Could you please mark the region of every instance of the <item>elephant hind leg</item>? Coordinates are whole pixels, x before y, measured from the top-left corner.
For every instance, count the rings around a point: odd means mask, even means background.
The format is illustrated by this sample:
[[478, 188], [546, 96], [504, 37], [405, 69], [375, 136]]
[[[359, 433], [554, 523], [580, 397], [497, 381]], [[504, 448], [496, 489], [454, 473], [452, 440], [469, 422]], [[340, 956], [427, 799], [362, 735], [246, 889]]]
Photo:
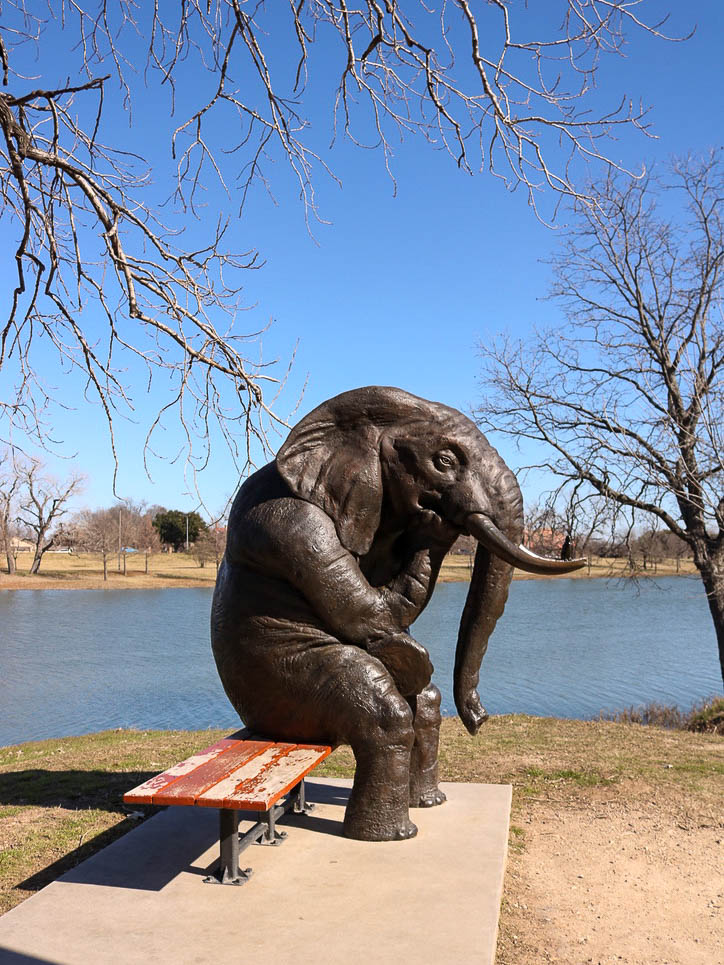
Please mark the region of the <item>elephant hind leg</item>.
[[358, 702], [354, 721], [347, 737], [356, 759], [356, 768], [353, 786], [344, 820], [344, 833], [347, 837], [364, 840], [399, 840], [414, 837], [418, 829], [409, 819], [409, 781], [411, 753], [414, 740], [413, 717], [407, 701], [400, 696], [389, 673], [375, 658], [361, 654], [365, 681], [364, 699]]
[[393, 840], [413, 837], [417, 830], [409, 818], [409, 779], [411, 750], [414, 742], [413, 717], [409, 704], [399, 693], [389, 672], [379, 660], [362, 649], [331, 640], [326, 643], [288, 654], [280, 661], [278, 652], [269, 647], [243, 677], [245, 718], [248, 725], [274, 738], [299, 741], [350, 744], [356, 759], [356, 772], [343, 826], [344, 836], [365, 840]]
[[409, 802], [411, 807], [430, 807], [442, 804], [447, 798], [438, 785], [438, 757], [441, 716], [440, 712], [441, 696], [439, 689], [430, 683], [421, 693], [411, 700], [414, 714], [414, 742], [411, 754], [409, 791]]

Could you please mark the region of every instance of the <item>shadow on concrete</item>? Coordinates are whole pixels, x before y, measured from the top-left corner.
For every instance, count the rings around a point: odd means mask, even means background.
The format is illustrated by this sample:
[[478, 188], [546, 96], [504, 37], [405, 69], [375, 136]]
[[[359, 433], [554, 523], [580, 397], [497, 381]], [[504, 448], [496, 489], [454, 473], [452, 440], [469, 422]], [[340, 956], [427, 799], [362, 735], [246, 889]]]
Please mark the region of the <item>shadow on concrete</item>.
[[[138, 890], [159, 891], [183, 871], [205, 876], [214, 870], [218, 843], [218, 810], [214, 808], [173, 807], [165, 809], [153, 809], [159, 813], [142, 823], [127, 819], [17, 885], [19, 889], [35, 891], [64, 874], [66, 881]], [[339, 805], [339, 819], [316, 817], [314, 811], [305, 815], [286, 814], [280, 821], [280, 825], [301, 825], [316, 833], [341, 836], [343, 811], [349, 795], [349, 788], [307, 781], [307, 799], [313, 803]], [[241, 862], [244, 867], [252, 865], [256, 845], [243, 852]], [[201, 867], [198, 859], [210, 849], [214, 851], [214, 863]], [[240, 832], [247, 830], [252, 820], [242, 817]], [[113, 852], [98, 853], [113, 843]]]
[[40, 958], [23, 953], [13, 951], [0, 945], [0, 962], [3, 965], [60, 965], [56, 962], [45, 958]]
[[[26, 806], [55, 808], [59, 807], [70, 811], [102, 810], [115, 813], [122, 817], [125, 812], [148, 817], [160, 809], [123, 805], [122, 797], [125, 792], [154, 776], [154, 771], [53, 770], [38, 769], [19, 770], [0, 773], [0, 806]], [[17, 884], [18, 890], [34, 892], [42, 888], [138, 826], [138, 819], [127, 817], [112, 827], [94, 836], [76, 848]]]
[[134, 832], [115, 842], [112, 850], [103, 851], [68, 871], [63, 880], [69, 882], [136, 890], [159, 891], [180, 874], [188, 869], [199, 857], [218, 842], [218, 812], [214, 808], [172, 807], [165, 810], [137, 826]]
[[351, 791], [351, 787], [344, 784], [318, 783], [312, 778], [305, 781], [306, 795], [307, 800], [313, 803], [319, 803], [335, 805], [346, 807], [349, 797]]
[[[95, 836], [77, 848], [18, 883], [14, 887], [22, 891], [36, 892], [61, 876], [74, 868], [131, 831], [138, 828], [139, 824], [137, 820], [128, 818], [111, 828]], [[0, 955], [0, 963], [4, 962]]]

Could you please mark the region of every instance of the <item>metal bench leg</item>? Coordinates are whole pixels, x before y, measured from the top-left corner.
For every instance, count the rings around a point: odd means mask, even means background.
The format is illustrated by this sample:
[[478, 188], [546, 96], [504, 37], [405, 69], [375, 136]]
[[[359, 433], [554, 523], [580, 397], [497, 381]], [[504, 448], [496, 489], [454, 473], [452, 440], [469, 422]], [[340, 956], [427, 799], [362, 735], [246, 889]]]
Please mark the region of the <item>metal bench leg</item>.
[[304, 814], [313, 809], [314, 805], [306, 802], [305, 795], [304, 780], [302, 779], [299, 783], [288, 795], [281, 804], [274, 805], [260, 817], [260, 824], [266, 825], [263, 835], [255, 843], [269, 845], [279, 845], [287, 836], [287, 832], [278, 830], [276, 823], [279, 818], [292, 809], [296, 813]]
[[277, 846], [287, 838], [287, 832], [278, 830], [276, 824], [277, 819], [283, 816], [289, 808], [289, 804], [286, 802], [281, 805], [274, 805], [266, 812], [263, 815], [261, 824], [265, 825], [264, 835], [258, 839], [257, 843], [267, 845]]
[[306, 801], [305, 792], [305, 781], [302, 779], [293, 793], [293, 807], [294, 813], [307, 813], [314, 809], [315, 805]]
[[240, 885], [246, 882], [252, 874], [252, 868], [239, 869], [239, 856], [240, 852], [238, 831], [240, 818], [238, 810], [226, 809], [219, 809], [219, 826], [220, 858], [217, 872], [204, 878], [205, 883]]
[[244, 835], [239, 835], [240, 811], [232, 809], [219, 809], [219, 828], [220, 856], [218, 869], [215, 873], [204, 878], [205, 883], [241, 885], [246, 882], [252, 874], [252, 868], [239, 869], [239, 854], [251, 844], [278, 845], [286, 839], [288, 832], [277, 829], [276, 821], [293, 807], [294, 813], [306, 814], [313, 809], [314, 805], [307, 802], [305, 796], [304, 780], [303, 779], [281, 804], [273, 805], [268, 811], [258, 815], [258, 819]]

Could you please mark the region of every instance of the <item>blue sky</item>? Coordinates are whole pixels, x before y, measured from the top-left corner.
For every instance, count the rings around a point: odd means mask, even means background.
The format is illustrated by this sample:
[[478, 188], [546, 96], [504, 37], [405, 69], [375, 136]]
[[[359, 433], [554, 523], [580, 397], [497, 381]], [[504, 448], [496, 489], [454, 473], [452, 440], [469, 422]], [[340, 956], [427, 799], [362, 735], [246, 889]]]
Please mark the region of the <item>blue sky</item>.
[[[469, 176], [456, 169], [449, 157], [413, 139], [398, 147], [394, 162], [397, 196], [379, 154], [339, 142], [326, 158], [343, 183], [341, 188], [328, 179], [318, 181], [319, 209], [331, 225], [316, 225], [314, 242], [306, 230], [302, 207], [281, 167], [275, 184], [278, 205], [257, 190], [235, 230], [238, 247], [257, 246], [267, 263], [249, 277], [244, 299], [253, 308], [239, 320], [246, 330], [272, 323], [264, 338], [264, 358], [287, 361], [298, 342], [297, 356], [278, 411], [285, 416], [306, 384], [298, 416], [340, 391], [366, 384], [392, 384], [468, 411], [479, 396], [476, 342], [504, 330], [524, 337], [533, 324], [555, 323], [560, 317], [556, 305], [543, 301], [551, 275], [545, 260], [555, 249], [558, 233], [538, 223], [522, 192], [511, 194], [487, 175]], [[686, 4], [657, 2], [641, 5], [655, 13], [674, 8], [670, 32], [683, 33], [697, 25], [696, 35], [686, 43], [672, 44], [631, 33], [626, 59], [615, 58], [601, 66], [598, 95], [614, 105], [623, 92], [650, 104], [655, 141], [629, 131], [609, 149], [611, 156], [635, 167], [721, 144], [724, 103], [722, 68], [724, 13], [720, 0], [695, 0]], [[61, 386], [63, 398], [74, 408], [58, 416], [55, 431], [77, 455], [69, 462], [46, 458], [50, 469], [62, 476], [74, 468], [86, 474], [88, 483], [75, 505], [112, 505], [112, 462], [100, 411], [82, 401], [78, 385]], [[197, 505], [199, 496], [189, 494], [182, 463], [152, 462], [153, 483], [145, 476], [141, 455], [143, 428], [119, 421], [117, 443], [122, 463], [117, 490], [122, 496], [189, 510]], [[197, 482], [209, 511], [220, 510], [239, 481], [219, 438], [210, 465]], [[144, 152], [152, 163], [163, 147], [154, 131], [152, 108], [164, 110], [163, 103], [141, 97], [135, 104], [136, 119], [144, 133]], [[490, 437], [513, 468], [526, 461], [508, 442]], [[315, 114], [321, 146], [329, 142], [330, 121], [321, 108]], [[143, 387], [131, 377], [135, 400], [143, 409]], [[168, 452], [176, 447], [172, 431], [168, 431]], [[217, 200], [235, 210], [238, 201]], [[3, 264], [0, 279], [8, 277], [8, 263]], [[182, 97], [193, 98], [192, 87]]]

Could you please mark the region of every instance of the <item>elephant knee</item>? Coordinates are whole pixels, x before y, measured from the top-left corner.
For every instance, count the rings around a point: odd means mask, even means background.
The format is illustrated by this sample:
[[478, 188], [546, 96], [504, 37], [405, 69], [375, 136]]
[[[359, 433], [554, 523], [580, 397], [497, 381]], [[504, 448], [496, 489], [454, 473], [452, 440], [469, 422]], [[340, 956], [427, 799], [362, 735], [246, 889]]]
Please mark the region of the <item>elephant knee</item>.
[[441, 707], [441, 694], [439, 689], [434, 684], [430, 684], [416, 697], [415, 706], [415, 719], [416, 723], [426, 725], [438, 725], [441, 720], [440, 705]]
[[414, 738], [413, 714], [407, 701], [394, 691], [382, 694], [377, 694], [369, 704], [364, 719], [359, 721], [361, 725], [351, 741], [353, 747], [368, 745], [399, 748], [408, 751], [413, 747]]
[[395, 699], [387, 703], [381, 718], [381, 725], [387, 742], [399, 746], [412, 747], [414, 740], [414, 725], [413, 716], [410, 706], [404, 698], [395, 695]]

